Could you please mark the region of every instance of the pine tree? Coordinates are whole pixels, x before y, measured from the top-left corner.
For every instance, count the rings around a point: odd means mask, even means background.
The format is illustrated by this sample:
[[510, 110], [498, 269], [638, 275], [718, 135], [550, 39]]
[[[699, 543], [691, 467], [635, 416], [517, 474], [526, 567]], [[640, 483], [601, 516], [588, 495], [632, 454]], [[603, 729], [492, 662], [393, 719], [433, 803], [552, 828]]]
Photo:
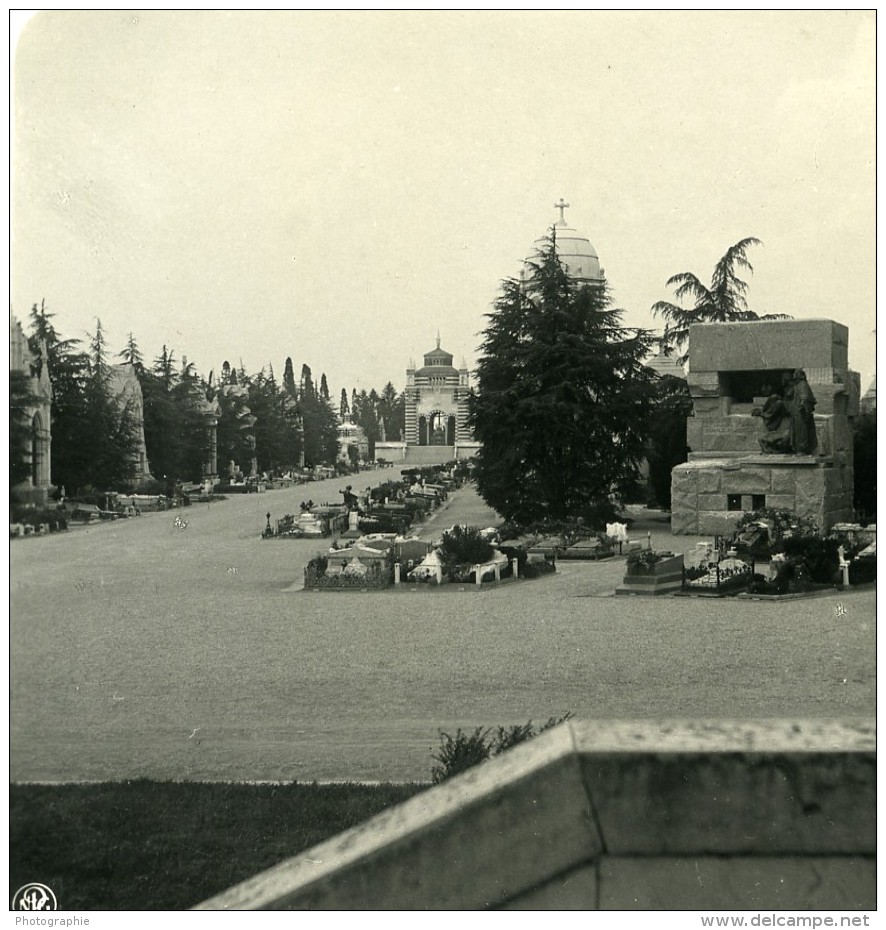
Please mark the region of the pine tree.
[[[747, 257], [747, 249], [763, 243], [755, 237], [747, 237], [730, 246], [714, 267], [709, 288], [692, 272], [678, 273], [667, 280], [666, 285], [673, 288], [678, 302], [688, 297], [694, 303], [690, 309], [668, 301], [658, 301], [652, 307], [653, 314], [662, 316], [666, 321], [663, 343], [681, 350], [689, 339], [689, 326], [694, 323], [750, 321], [791, 318], [785, 314], [769, 314], [761, 316], [747, 307], [747, 283], [738, 276], [737, 269], [743, 268], [753, 274], [753, 269]], [[680, 364], [685, 364], [688, 357], [688, 352], [679, 357]]]
[[125, 363], [131, 364], [138, 375], [144, 368], [142, 355], [137, 345], [136, 341], [131, 331], [128, 336], [127, 343], [125, 347], [117, 356]]
[[478, 367], [477, 392], [470, 401], [470, 423], [481, 446], [476, 469], [478, 487], [485, 500], [507, 519], [525, 523], [583, 518], [597, 522], [611, 513], [610, 496], [632, 480], [645, 453], [645, 439], [653, 395], [652, 372], [642, 364], [651, 343], [650, 334], [621, 327], [621, 311], [611, 308], [605, 284], [580, 285], [568, 277], [550, 239], [539, 255], [527, 282], [505, 281], [486, 328]]
[[325, 372], [321, 374], [321, 379], [319, 392], [320, 396], [324, 401], [328, 402], [330, 399], [330, 395], [327, 383]]
[[181, 410], [174, 393], [178, 388], [180, 381], [174, 366], [175, 362], [173, 354], [163, 345], [160, 355], [154, 360], [151, 370], [144, 370], [139, 378], [142, 391], [145, 442], [150, 471], [155, 478], [170, 485], [183, 476], [181, 440], [185, 430]]
[[350, 417], [350, 407], [348, 401], [347, 393], [345, 388], [342, 387], [339, 411], [339, 415], [342, 423], [348, 422]]
[[90, 341], [89, 370], [85, 393], [86, 405], [85, 416], [81, 424], [81, 443], [88, 452], [88, 483], [100, 490], [121, 490], [129, 486], [135, 474], [138, 450], [136, 431], [137, 425], [131, 400], [123, 401], [117, 396], [110, 367], [107, 361], [107, 349], [101, 321], [97, 320], [95, 333]]

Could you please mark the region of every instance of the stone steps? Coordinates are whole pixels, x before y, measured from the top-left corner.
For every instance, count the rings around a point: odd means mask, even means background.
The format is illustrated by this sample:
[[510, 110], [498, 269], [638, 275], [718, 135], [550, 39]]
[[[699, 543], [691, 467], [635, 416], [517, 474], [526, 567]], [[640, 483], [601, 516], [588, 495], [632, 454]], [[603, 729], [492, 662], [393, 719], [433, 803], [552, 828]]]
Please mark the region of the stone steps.
[[407, 447], [406, 455], [402, 462], [403, 466], [442, 464], [455, 460], [455, 447], [451, 445], [443, 446], [438, 445], [418, 446], [411, 445]]

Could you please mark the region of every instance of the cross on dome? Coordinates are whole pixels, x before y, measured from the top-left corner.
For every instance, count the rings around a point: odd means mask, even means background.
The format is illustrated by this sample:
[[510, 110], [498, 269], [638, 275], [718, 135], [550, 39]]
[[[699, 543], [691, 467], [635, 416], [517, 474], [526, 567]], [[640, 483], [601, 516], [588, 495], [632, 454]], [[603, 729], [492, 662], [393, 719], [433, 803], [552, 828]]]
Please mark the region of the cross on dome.
[[559, 225], [565, 226], [565, 219], [564, 210], [570, 206], [569, 204], [564, 201], [561, 196], [559, 203], [555, 204], [554, 207], [560, 210], [560, 218], [558, 222]]

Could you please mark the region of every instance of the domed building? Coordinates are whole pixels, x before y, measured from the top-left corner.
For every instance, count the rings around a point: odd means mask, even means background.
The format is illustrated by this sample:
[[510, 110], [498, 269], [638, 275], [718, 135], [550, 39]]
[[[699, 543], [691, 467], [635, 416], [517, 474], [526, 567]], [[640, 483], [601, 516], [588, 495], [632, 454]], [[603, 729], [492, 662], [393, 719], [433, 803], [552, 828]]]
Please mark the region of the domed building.
[[399, 442], [390, 440], [375, 443], [376, 455], [387, 461], [418, 465], [439, 464], [474, 455], [480, 446], [473, 440], [468, 424], [468, 399], [471, 390], [469, 372], [465, 362], [457, 369], [453, 364], [453, 355], [442, 348], [438, 335], [435, 348], [424, 354], [422, 367], [416, 368], [412, 361], [406, 371], [405, 402], [405, 433]]
[[[603, 271], [596, 251], [588, 238], [565, 223], [565, 209], [570, 206], [561, 199], [555, 207], [560, 210], [560, 219], [554, 223], [551, 232], [554, 238], [556, 252], [568, 275], [574, 280], [583, 284], [601, 284], [604, 279]], [[537, 253], [546, 247], [550, 235], [536, 240], [533, 255], [526, 259], [525, 275], [529, 276], [532, 272], [531, 265], [537, 262]]]

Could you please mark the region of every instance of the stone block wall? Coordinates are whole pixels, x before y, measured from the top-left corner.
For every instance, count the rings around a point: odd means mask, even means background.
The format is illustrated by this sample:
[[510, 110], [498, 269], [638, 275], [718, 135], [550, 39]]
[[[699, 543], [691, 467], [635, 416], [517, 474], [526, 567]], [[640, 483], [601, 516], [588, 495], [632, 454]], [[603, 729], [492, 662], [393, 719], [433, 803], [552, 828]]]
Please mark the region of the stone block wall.
[[876, 905], [876, 810], [875, 729], [873, 721], [571, 721], [412, 799], [203, 903], [197, 909], [618, 909], [874, 909]]
[[848, 328], [829, 319], [814, 320], [783, 320], [698, 324], [691, 327], [689, 345], [689, 365], [691, 373], [707, 372], [804, 368], [807, 372], [811, 369], [836, 370], [848, 370]]
[[[847, 465], [827, 465], [811, 456], [758, 455], [735, 459], [698, 459], [675, 467], [672, 472], [672, 533], [687, 535], [731, 535], [743, 513], [755, 510], [755, 497], [762, 506], [788, 510], [812, 520], [825, 532], [835, 523], [853, 520], [853, 469]], [[729, 496], [738, 499], [739, 510], [729, 510]]]

